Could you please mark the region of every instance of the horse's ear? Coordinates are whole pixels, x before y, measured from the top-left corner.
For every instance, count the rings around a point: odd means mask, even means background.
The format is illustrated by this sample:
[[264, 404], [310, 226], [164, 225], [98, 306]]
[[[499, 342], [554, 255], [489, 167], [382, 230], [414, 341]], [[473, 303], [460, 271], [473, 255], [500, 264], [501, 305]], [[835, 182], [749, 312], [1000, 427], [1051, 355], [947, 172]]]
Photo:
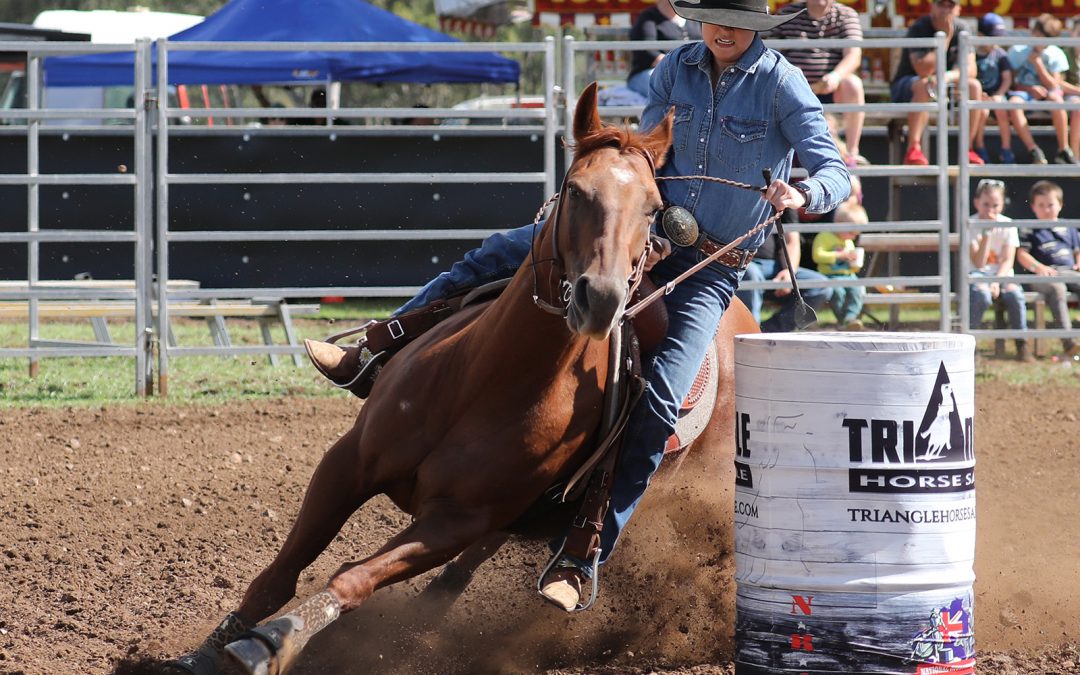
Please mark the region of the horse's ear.
[[642, 137], [642, 144], [653, 157], [655, 167], [660, 168], [665, 163], [672, 140], [673, 119], [675, 110], [673, 106], [661, 121], [651, 130]]
[[593, 82], [583, 91], [577, 102], [574, 119], [574, 139], [578, 141], [599, 129], [602, 125], [597, 106], [597, 83]]

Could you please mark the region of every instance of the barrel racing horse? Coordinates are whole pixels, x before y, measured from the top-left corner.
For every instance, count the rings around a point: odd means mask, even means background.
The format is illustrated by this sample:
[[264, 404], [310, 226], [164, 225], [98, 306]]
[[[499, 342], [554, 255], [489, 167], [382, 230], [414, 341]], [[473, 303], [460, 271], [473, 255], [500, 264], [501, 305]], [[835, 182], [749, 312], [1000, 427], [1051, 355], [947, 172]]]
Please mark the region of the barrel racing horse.
[[[596, 440], [609, 367], [609, 336], [620, 323], [635, 274], [639, 274], [649, 245], [650, 225], [663, 204], [653, 173], [663, 163], [671, 142], [672, 113], [646, 134], [602, 123], [597, 109], [595, 83], [584, 92], [575, 111], [573, 134], [576, 152], [554, 210], [533, 239], [533, 254], [494, 301], [461, 310], [415, 340], [387, 363], [351, 429], [332, 445], [315, 470], [296, 521], [275, 559], [251, 582], [237, 610], [229, 614], [198, 649], [172, 664], [191, 673], [217, 672], [226, 654], [249, 672], [279, 673], [288, 669], [310, 637], [344, 613], [357, 608], [378, 589], [442, 566], [476, 543], [513, 529], [521, 516], [589, 458]], [[386, 495], [414, 521], [367, 558], [342, 565], [324, 588], [287, 613], [249, 632], [293, 599], [300, 573], [328, 546], [351, 515], [377, 493]], [[730, 464], [734, 416], [732, 365], [733, 335], [758, 330], [746, 308], [735, 302], [725, 315], [716, 339], [722, 382], [714, 410], [719, 410], [698, 443], [728, 454], [715, 462]], [[565, 308], [559, 314], [537, 310], [540, 304]]]

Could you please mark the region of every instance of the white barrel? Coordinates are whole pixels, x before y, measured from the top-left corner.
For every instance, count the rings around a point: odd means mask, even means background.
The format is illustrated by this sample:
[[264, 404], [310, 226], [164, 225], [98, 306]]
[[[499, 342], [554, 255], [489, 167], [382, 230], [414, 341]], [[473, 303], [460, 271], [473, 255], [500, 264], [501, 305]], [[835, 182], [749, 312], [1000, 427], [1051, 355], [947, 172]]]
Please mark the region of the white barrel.
[[736, 449], [735, 531], [737, 602], [736, 675], [845, 673], [854, 674], [956, 675], [975, 673], [973, 594], [975, 537], [974, 408], [974, 338], [968, 335], [916, 333], [794, 333], [738, 336], [735, 341]]

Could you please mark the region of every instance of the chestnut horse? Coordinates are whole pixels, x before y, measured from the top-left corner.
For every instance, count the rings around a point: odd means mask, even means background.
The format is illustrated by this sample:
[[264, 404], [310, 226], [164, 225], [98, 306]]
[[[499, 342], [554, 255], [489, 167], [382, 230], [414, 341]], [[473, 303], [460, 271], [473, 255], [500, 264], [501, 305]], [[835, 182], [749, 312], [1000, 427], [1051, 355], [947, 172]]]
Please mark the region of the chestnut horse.
[[[248, 672], [285, 672], [309, 638], [343, 613], [357, 608], [377, 589], [420, 574], [450, 561], [475, 544], [507, 530], [554, 485], [567, 479], [591, 453], [601, 415], [608, 367], [608, 336], [620, 320], [628, 300], [629, 282], [648, 245], [650, 222], [663, 204], [652, 174], [664, 161], [671, 142], [672, 114], [646, 135], [602, 124], [597, 112], [595, 83], [583, 94], [575, 114], [573, 134], [577, 150], [555, 209], [533, 242], [533, 253], [495, 301], [457, 313], [414, 341], [386, 365], [352, 428], [329, 449], [314, 473], [295, 524], [276, 557], [250, 585], [240, 604], [196, 651], [173, 663], [191, 672], [213, 672], [220, 667], [223, 650]], [[384, 494], [415, 520], [368, 558], [341, 566], [323, 591], [306, 600], [295, 609], [238, 640], [245, 631], [276, 612], [294, 597], [299, 575], [329, 545], [351, 514], [376, 494]], [[720, 411], [699, 443], [728, 454], [714, 461], [732, 463], [734, 395], [731, 375], [734, 334], [758, 330], [747, 309], [737, 301], [725, 314], [716, 339], [724, 382], [714, 408]], [[568, 304], [565, 317], [537, 310], [536, 296], [550, 305]]]

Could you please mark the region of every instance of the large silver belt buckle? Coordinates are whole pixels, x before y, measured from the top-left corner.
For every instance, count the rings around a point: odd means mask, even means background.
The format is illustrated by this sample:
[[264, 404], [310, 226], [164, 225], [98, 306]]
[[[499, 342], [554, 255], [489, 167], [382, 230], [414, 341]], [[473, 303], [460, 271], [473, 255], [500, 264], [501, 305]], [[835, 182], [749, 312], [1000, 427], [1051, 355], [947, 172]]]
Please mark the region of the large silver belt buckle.
[[681, 247], [691, 247], [699, 240], [700, 232], [697, 220], [689, 210], [679, 206], [670, 206], [664, 211], [661, 222], [665, 234], [672, 243]]

